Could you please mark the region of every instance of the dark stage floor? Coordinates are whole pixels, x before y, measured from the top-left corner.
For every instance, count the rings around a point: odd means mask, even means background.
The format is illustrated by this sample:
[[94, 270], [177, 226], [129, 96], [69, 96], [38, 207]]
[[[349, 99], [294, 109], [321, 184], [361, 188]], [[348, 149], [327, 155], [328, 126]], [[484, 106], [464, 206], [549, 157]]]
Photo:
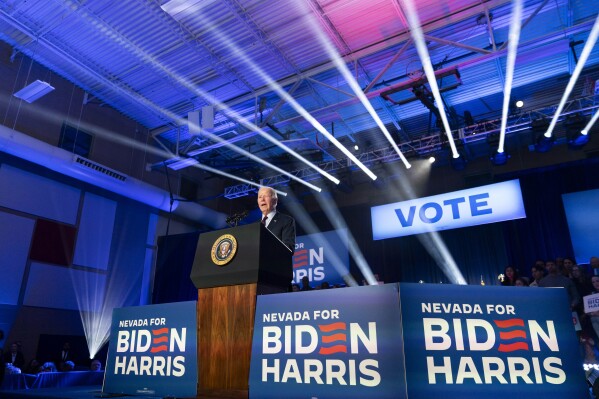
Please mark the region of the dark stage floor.
[[[82, 399], [105, 398], [113, 398], [124, 397], [135, 398], [140, 397], [152, 399], [162, 399], [162, 397], [152, 396], [113, 395], [107, 394], [103, 394], [101, 390], [101, 386], [77, 386], [79, 387], [55, 388], [31, 389], [25, 390], [8, 390], [0, 391], [0, 399], [19, 399], [23, 398], [42, 399]], [[198, 394], [197, 399], [248, 399], [248, 391], [238, 391], [203, 391]]]

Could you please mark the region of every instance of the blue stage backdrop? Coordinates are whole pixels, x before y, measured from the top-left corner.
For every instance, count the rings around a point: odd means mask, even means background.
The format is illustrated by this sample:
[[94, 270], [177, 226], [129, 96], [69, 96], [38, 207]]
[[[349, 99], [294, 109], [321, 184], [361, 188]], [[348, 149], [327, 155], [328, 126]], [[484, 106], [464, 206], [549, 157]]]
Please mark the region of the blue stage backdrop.
[[586, 383], [565, 290], [561, 289], [413, 284], [389, 284], [379, 286], [357, 287], [262, 296], [258, 297], [253, 341], [250, 378], [250, 398], [387, 398], [410, 399], [432, 398], [557, 399], [586, 397]]
[[111, 336], [103, 392], [154, 396], [195, 397], [197, 393], [198, 368], [197, 363], [197, 340], [196, 301], [114, 309], [111, 330]]
[[397, 286], [387, 285], [302, 292], [276, 295], [258, 296], [254, 332], [250, 377], [250, 398], [260, 399], [301, 398], [405, 398], [405, 384]]
[[336, 284], [345, 284], [343, 278], [349, 271], [348, 233], [346, 229], [340, 229], [331, 231], [300, 236], [296, 237], [296, 247], [293, 259], [293, 282], [299, 284], [304, 276], [308, 276], [312, 286], [321, 284], [326, 281], [331, 285]]

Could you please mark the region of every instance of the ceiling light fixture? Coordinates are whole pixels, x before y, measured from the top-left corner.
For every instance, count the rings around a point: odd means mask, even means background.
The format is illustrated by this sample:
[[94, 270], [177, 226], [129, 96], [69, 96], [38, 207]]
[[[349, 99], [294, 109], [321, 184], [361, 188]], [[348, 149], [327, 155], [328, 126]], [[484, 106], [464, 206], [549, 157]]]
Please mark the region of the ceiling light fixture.
[[56, 89], [45, 81], [36, 80], [14, 94], [14, 96], [23, 100], [27, 102], [27, 103], [31, 103], [35, 101], [50, 92]]

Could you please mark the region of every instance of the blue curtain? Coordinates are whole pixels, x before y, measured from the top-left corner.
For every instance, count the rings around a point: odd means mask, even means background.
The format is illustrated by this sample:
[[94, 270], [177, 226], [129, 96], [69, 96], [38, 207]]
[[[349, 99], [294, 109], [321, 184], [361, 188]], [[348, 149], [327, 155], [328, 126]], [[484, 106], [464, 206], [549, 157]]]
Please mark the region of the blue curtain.
[[193, 233], [181, 234], [159, 237], [158, 244], [158, 250], [152, 300], [153, 304], [177, 302], [193, 300], [197, 300], [197, 290], [190, 278], [190, 275], [195, 255], [196, 248], [200, 233], [197, 232]]
[[[562, 194], [595, 189], [599, 188], [599, 159], [590, 159], [584, 162], [562, 165], [519, 175], [527, 215], [526, 219], [504, 223], [505, 244], [510, 262], [523, 268], [525, 273], [529, 273], [531, 267], [536, 259], [548, 260], [558, 257], [574, 257], [573, 250], [562, 200]], [[506, 180], [517, 176], [506, 176]]]

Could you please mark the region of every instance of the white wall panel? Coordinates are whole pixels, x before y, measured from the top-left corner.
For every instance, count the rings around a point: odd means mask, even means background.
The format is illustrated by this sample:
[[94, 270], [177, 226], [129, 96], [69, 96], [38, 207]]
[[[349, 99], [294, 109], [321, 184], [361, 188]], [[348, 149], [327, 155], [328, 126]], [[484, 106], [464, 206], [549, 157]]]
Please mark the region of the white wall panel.
[[80, 190], [64, 184], [3, 164], [0, 169], [0, 206], [69, 224], [75, 224], [79, 205]]
[[23, 304], [28, 306], [91, 311], [98, 310], [104, 299], [106, 275], [61, 267], [36, 263], [32, 263], [25, 293]]
[[84, 200], [82, 212], [80, 219], [73, 264], [77, 265], [100, 269], [107, 270], [113, 233], [117, 202], [86, 192]]

